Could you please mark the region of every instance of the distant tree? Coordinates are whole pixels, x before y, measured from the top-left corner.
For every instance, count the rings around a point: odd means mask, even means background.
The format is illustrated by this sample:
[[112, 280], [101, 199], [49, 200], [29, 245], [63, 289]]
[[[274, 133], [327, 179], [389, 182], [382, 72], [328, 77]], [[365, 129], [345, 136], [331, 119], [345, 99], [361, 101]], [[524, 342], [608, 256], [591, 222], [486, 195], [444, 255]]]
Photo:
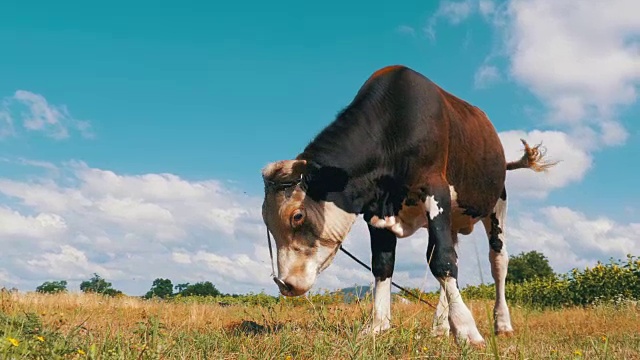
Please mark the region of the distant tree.
[[189, 283], [181, 283], [183, 284], [178, 284], [174, 286], [178, 293], [183, 293], [181, 292], [189, 286]]
[[546, 278], [556, 276], [546, 257], [543, 253], [534, 250], [526, 253], [522, 252], [515, 256], [510, 256], [506, 281], [513, 283], [519, 283], [536, 278]]
[[63, 280], [59, 281], [47, 281], [42, 284], [36, 288], [36, 292], [41, 293], [56, 293], [67, 292], [67, 282], [66, 280]]
[[101, 278], [98, 274], [94, 273], [94, 276], [89, 280], [83, 281], [80, 285], [80, 290], [86, 293], [97, 293], [112, 296], [119, 295], [123, 293], [118, 290], [113, 289], [111, 282], [107, 282], [105, 279]]
[[219, 296], [222, 294], [215, 287], [211, 282], [207, 281], [205, 282], [200, 282], [193, 284], [189, 284], [179, 292], [183, 296]]
[[148, 299], [154, 297], [166, 298], [170, 297], [173, 293], [173, 285], [170, 279], [157, 278], [153, 282], [151, 289], [146, 293], [144, 297]]

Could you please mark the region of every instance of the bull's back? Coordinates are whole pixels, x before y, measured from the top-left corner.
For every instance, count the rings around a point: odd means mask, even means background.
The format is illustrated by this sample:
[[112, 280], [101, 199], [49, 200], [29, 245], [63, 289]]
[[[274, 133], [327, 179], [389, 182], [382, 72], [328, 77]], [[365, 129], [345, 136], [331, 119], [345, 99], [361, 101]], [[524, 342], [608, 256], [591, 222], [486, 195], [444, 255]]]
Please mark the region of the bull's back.
[[400, 132], [396, 130], [393, 142], [400, 155], [412, 154], [416, 157], [411, 163], [413, 174], [409, 182], [425, 178], [426, 173], [445, 172], [446, 180], [456, 189], [458, 206], [463, 207], [472, 217], [489, 215], [503, 190], [506, 171], [504, 151], [495, 128], [482, 110], [447, 92], [425, 76], [411, 69], [400, 66], [391, 66], [376, 72], [365, 84], [362, 89], [367, 89], [367, 85], [382, 85], [389, 97], [385, 103], [389, 103], [390, 118], [396, 127], [405, 130]]

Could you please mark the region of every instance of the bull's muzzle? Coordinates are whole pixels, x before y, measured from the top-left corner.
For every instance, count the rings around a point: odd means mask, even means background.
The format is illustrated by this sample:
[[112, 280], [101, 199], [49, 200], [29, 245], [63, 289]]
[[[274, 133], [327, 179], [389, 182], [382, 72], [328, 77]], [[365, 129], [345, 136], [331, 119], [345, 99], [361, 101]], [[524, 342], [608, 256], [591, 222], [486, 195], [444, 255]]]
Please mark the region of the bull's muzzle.
[[273, 280], [277, 285], [281, 293], [285, 294], [285, 295], [291, 292], [291, 287], [278, 277], [274, 276], [273, 279]]

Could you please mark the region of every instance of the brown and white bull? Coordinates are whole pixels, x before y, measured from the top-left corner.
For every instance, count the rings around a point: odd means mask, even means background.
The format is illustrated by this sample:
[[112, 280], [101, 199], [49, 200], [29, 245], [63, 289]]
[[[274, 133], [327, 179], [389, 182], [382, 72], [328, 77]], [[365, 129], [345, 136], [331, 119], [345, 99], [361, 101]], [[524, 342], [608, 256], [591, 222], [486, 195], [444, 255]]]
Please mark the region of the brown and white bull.
[[370, 232], [372, 270], [375, 280], [373, 322], [365, 331], [377, 333], [390, 327], [391, 280], [394, 269], [397, 238], [408, 237], [421, 228], [429, 229], [426, 256], [431, 272], [439, 280], [441, 295], [433, 321], [433, 334], [443, 335], [452, 330], [457, 340], [485, 345], [471, 314], [460, 295], [458, 284], [457, 234], [470, 234], [476, 223], [482, 221], [489, 239], [491, 268], [496, 287], [494, 328], [497, 333], [513, 332], [505, 296], [505, 278], [507, 273], [508, 257], [504, 235], [507, 204], [505, 180], [507, 170], [526, 168], [541, 171], [554, 164], [543, 163], [537, 147], [530, 148], [524, 140], [525, 153], [520, 160], [507, 164], [501, 142], [494, 127], [483, 111], [445, 91], [426, 77], [405, 66], [389, 66], [376, 71], [363, 85], [351, 103], [294, 159], [270, 163], [261, 171], [266, 186], [262, 212], [264, 221], [275, 240], [277, 252], [277, 285], [284, 296], [301, 296], [312, 287], [318, 274], [329, 266], [358, 215], [362, 215]]

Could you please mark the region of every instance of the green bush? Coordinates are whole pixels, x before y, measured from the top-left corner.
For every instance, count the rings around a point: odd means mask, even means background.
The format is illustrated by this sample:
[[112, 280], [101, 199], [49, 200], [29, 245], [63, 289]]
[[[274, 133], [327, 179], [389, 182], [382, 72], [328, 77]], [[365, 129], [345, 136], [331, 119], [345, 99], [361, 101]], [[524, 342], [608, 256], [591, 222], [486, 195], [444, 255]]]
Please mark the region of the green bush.
[[[626, 301], [640, 301], [640, 260], [628, 254], [626, 262], [610, 260], [608, 264], [598, 262], [595, 267], [582, 270], [574, 269], [565, 275], [536, 278], [519, 283], [506, 283], [506, 299], [511, 303], [539, 308], [556, 308], [566, 306], [585, 306], [603, 303], [610, 303], [615, 304]], [[487, 285], [469, 286], [462, 290], [463, 297], [470, 299], [493, 299], [495, 295], [495, 285]]]
[[[509, 303], [536, 308], [558, 308], [568, 306], [586, 306], [603, 303], [617, 304], [622, 302], [640, 300], [640, 260], [628, 254], [626, 262], [610, 260], [608, 264], [599, 263], [594, 267], [581, 270], [575, 269], [564, 275], [535, 276], [517, 283], [506, 283], [506, 296]], [[318, 291], [310, 293], [306, 296], [295, 297], [271, 296], [263, 292], [256, 294], [252, 293], [239, 295], [191, 296], [186, 292], [173, 296], [170, 301], [185, 302], [208, 303], [222, 305], [261, 306], [270, 306], [276, 304], [287, 306], [324, 305], [340, 304], [348, 302], [371, 302], [371, 296], [368, 292], [362, 300], [341, 292]], [[468, 286], [461, 290], [464, 299], [482, 299], [491, 300], [495, 298], [495, 287], [492, 283], [473, 286]], [[415, 288], [409, 288], [408, 291], [433, 304], [438, 303], [439, 291], [425, 293]], [[415, 303], [417, 299], [402, 291], [398, 294]]]

